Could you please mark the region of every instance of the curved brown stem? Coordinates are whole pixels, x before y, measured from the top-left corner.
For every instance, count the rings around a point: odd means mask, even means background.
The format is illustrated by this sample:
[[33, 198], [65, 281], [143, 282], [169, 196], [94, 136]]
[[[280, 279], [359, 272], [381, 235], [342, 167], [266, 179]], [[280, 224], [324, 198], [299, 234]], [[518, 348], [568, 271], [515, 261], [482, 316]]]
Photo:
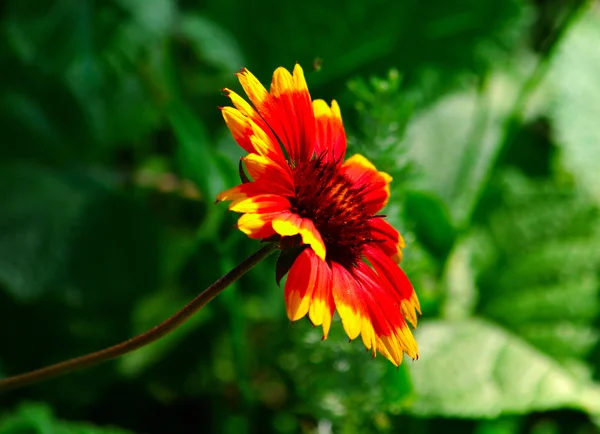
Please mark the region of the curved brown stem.
[[177, 328], [185, 322], [223, 290], [239, 278], [274, 251], [278, 246], [274, 243], [269, 243], [250, 256], [206, 289], [179, 311], [165, 321], [151, 329], [139, 335], [120, 343], [102, 350], [22, 374], [0, 379], [0, 393], [12, 389], [48, 379], [119, 357], [158, 340]]

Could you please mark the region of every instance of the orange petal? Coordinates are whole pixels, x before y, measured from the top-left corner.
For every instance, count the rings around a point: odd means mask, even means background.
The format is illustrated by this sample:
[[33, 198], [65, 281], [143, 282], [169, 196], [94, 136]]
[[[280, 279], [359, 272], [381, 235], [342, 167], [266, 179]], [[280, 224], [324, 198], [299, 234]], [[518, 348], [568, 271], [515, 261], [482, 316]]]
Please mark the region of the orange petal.
[[231, 211], [243, 213], [266, 213], [280, 211], [289, 210], [290, 206], [289, 200], [281, 196], [273, 194], [262, 194], [260, 195], [239, 199], [230, 203], [229, 208]]
[[229, 97], [236, 108], [244, 115], [248, 117], [257, 123], [260, 122], [261, 118], [253, 107], [242, 97], [235, 92], [227, 88], [223, 90], [224, 94]]
[[244, 183], [229, 189], [217, 195], [217, 201], [239, 201], [249, 197], [267, 194], [272, 194], [285, 197], [290, 195], [290, 190], [288, 186], [274, 182], [270, 182], [268, 179], [261, 179], [261, 180], [253, 182]]
[[265, 182], [251, 182], [238, 185], [222, 192], [217, 195], [217, 201], [230, 201], [243, 200], [243, 199], [261, 194], [266, 194], [278, 192]]
[[[327, 339], [331, 324], [333, 314], [335, 306], [331, 289], [332, 283], [331, 269], [327, 263], [321, 259], [314, 253], [311, 254], [315, 258], [313, 262], [317, 269], [317, 273], [313, 295], [309, 310], [309, 317], [312, 323], [316, 326], [322, 325], [324, 334], [323, 339]], [[311, 249], [305, 249], [311, 252]]]
[[326, 249], [324, 243], [320, 234], [310, 219], [300, 217], [299, 215], [291, 213], [283, 213], [272, 221], [274, 231], [282, 236], [294, 236], [300, 233], [303, 243], [309, 245], [318, 257], [325, 261], [326, 253]]
[[238, 219], [237, 226], [241, 231], [253, 239], [264, 239], [276, 234], [272, 227], [271, 223], [274, 218], [281, 214], [280, 212], [273, 212], [271, 213], [248, 213], [244, 214]]
[[324, 340], [328, 336], [334, 309], [333, 298], [331, 292], [331, 271], [326, 262], [317, 257], [311, 249], [305, 249], [296, 259], [290, 270], [285, 286], [286, 311], [290, 320], [295, 321], [303, 317], [308, 313], [313, 325], [323, 325]]
[[362, 287], [366, 289], [366, 297], [369, 301], [365, 303], [369, 307], [370, 317], [377, 336], [381, 341], [391, 356], [397, 355], [396, 362], [400, 363], [402, 353], [406, 353], [410, 357], [414, 359], [418, 358], [418, 350], [416, 342], [401, 312], [401, 308], [386, 282], [381, 279], [374, 270], [369, 267], [366, 263], [360, 262], [354, 272], [355, 276], [362, 283]]
[[224, 93], [229, 97], [236, 108], [241, 114], [245, 116], [251, 121], [258, 126], [259, 129], [268, 137], [269, 143], [273, 144], [276, 149], [277, 156], [276, 160], [281, 161], [285, 161], [282, 154], [279, 143], [276, 137], [269, 126], [256, 110], [244, 99], [236, 93], [228, 89], [223, 89]]
[[379, 284], [376, 273], [366, 264], [362, 262], [356, 265], [351, 272], [336, 262], [332, 262], [332, 291], [336, 307], [346, 332], [352, 340], [360, 334], [364, 344], [375, 355], [378, 351], [397, 366], [402, 362], [402, 356], [404, 352], [415, 359], [418, 355], [416, 342], [401, 314], [399, 305], [387, 287]]
[[241, 200], [255, 195], [262, 194], [267, 194], [269, 190], [265, 190], [265, 185], [261, 183], [245, 183], [231, 188], [222, 192], [217, 195], [217, 201], [230, 201]]
[[255, 76], [249, 71], [245, 68], [241, 68], [243, 69], [237, 74], [236, 74], [245, 92], [248, 96], [253, 105], [258, 108], [266, 103], [271, 97], [265, 88]]
[[376, 214], [386, 205], [390, 195], [390, 190], [389, 185], [392, 180], [391, 176], [384, 172], [379, 172], [372, 163], [363, 156], [359, 154], [355, 154], [347, 160], [343, 165], [343, 171], [354, 183], [358, 187], [362, 189], [363, 199], [367, 212], [371, 214]]
[[260, 155], [267, 156], [274, 160], [281, 162], [285, 161], [279, 144], [272, 134], [267, 134], [264, 129], [260, 127], [249, 117], [245, 115], [237, 109], [232, 107], [223, 107], [221, 111], [224, 119], [234, 138], [243, 149], [250, 153], [256, 153]]
[[254, 181], [258, 181], [262, 180], [269, 183], [276, 184], [292, 196], [294, 195], [294, 187], [292, 175], [288, 164], [284, 164], [282, 165], [265, 156], [252, 153], [242, 158], [249, 175]]
[[292, 161], [307, 161], [312, 157], [314, 150], [314, 134], [315, 122], [310, 97], [302, 69], [298, 64], [292, 74], [284, 68], [280, 67], [273, 74], [270, 94], [250, 72], [244, 69], [238, 75], [243, 88], [261, 116], [282, 144]]
[[223, 107], [221, 110], [222, 115], [228, 127], [237, 143], [245, 150], [250, 153], [257, 151], [251, 141], [250, 138], [254, 133], [248, 117], [243, 115], [240, 111], [232, 107]]
[[362, 300], [355, 295], [360, 291], [356, 288], [358, 284], [355, 278], [341, 265], [336, 262], [332, 262], [332, 290], [337, 312], [340, 316], [345, 331], [350, 339], [354, 339], [359, 336], [361, 332], [365, 308], [362, 304]]
[[399, 305], [403, 315], [415, 328], [417, 324], [417, 312], [421, 314], [418, 298], [410, 281], [401, 268], [380, 249], [374, 246], [369, 245], [365, 245], [364, 250], [365, 256], [377, 273], [379, 277], [378, 281], [382, 284], [382, 287], [388, 288], [391, 294]]
[[295, 85], [294, 78], [286, 68], [279, 67], [274, 72], [270, 89], [270, 94], [274, 97], [278, 98], [287, 93], [295, 91]]
[[315, 153], [319, 156], [323, 155], [327, 160], [341, 163], [344, 158], [346, 150], [346, 137], [339, 107], [336, 101], [333, 99], [331, 109], [324, 100], [314, 100], [312, 104], [315, 117], [315, 123], [316, 127], [315, 136]]
[[313, 264], [314, 254], [310, 256], [311, 249], [305, 249], [296, 259], [291, 267], [285, 284], [284, 293], [286, 304], [286, 311], [290, 321], [295, 321], [300, 319], [305, 316], [308, 312], [313, 291], [315, 287], [317, 268]]

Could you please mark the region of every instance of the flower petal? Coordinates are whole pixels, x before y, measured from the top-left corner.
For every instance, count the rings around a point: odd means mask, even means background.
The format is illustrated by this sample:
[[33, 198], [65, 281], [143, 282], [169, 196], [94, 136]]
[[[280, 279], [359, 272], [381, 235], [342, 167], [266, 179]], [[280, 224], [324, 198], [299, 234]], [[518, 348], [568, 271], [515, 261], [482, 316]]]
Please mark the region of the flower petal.
[[345, 132], [339, 107], [336, 101], [333, 99], [331, 109], [324, 100], [314, 100], [312, 104], [315, 117], [316, 128], [315, 135], [315, 152], [318, 157], [322, 155], [329, 161], [338, 162], [341, 164], [344, 158], [347, 144]]
[[281, 196], [273, 194], [263, 194], [259, 195], [238, 199], [230, 203], [229, 208], [231, 211], [243, 213], [264, 213], [289, 210], [290, 206], [289, 200]]
[[403, 315], [415, 328], [417, 324], [417, 313], [421, 313], [419, 301], [415, 291], [409, 279], [400, 267], [381, 250], [374, 246], [365, 245], [364, 250], [365, 256], [380, 277], [385, 280], [385, 287], [389, 288], [392, 294], [400, 306]]
[[355, 154], [343, 163], [342, 171], [353, 181], [356, 186], [362, 189], [363, 200], [366, 210], [371, 214], [376, 214], [386, 205], [390, 195], [390, 191], [389, 184], [392, 180], [391, 176], [384, 172], [379, 172], [373, 164], [363, 156], [359, 154]]
[[332, 290], [337, 312], [341, 317], [343, 326], [349, 338], [352, 340], [359, 336], [362, 328], [363, 320], [365, 316], [365, 308], [363, 304], [363, 300], [356, 295], [361, 292], [358, 287], [358, 283], [354, 277], [341, 265], [336, 262], [331, 262], [332, 272]]
[[283, 213], [273, 220], [273, 228], [275, 232], [282, 236], [292, 236], [300, 234], [304, 244], [308, 244], [319, 258], [325, 261], [326, 253], [325, 245], [320, 234], [310, 219], [300, 217], [298, 214], [290, 213]]
[[282, 165], [265, 156], [253, 153], [252, 153], [242, 158], [249, 175], [255, 181], [263, 181], [278, 185], [280, 187], [279, 191], [285, 190], [291, 198], [295, 193], [292, 175], [288, 164], [286, 163]]
[[238, 75], [243, 88], [261, 116], [268, 124], [285, 148], [292, 161], [307, 161], [312, 157], [314, 150], [314, 133], [315, 123], [311, 100], [302, 69], [298, 64], [291, 75], [285, 68], [280, 67], [274, 73], [269, 94], [249, 70], [243, 69]]
[[406, 353], [413, 358], [418, 358], [417, 344], [401, 314], [399, 306], [391, 293], [384, 287], [378, 284], [375, 272], [366, 264], [362, 262], [352, 269], [352, 273], [336, 262], [332, 262], [332, 291], [337, 310], [342, 320], [344, 328], [350, 339], [354, 339], [360, 334], [366, 347], [372, 351], [374, 357], [377, 350], [397, 366], [402, 362], [402, 354]]
[[[330, 328], [335, 307], [332, 291], [332, 279], [331, 270], [327, 262], [321, 259], [314, 253], [312, 253], [318, 271], [311, 303], [309, 310], [309, 317], [311, 321], [315, 326], [322, 325], [324, 334], [323, 339], [327, 339]], [[305, 250], [312, 252], [311, 248]]]
[[252, 73], [245, 68], [242, 68], [240, 72], [236, 74], [245, 92], [254, 106], [258, 108], [268, 103], [271, 97], [268, 91]]
[[328, 336], [334, 309], [333, 297], [331, 291], [331, 270], [326, 262], [317, 257], [311, 249], [305, 249], [297, 258], [291, 268], [285, 286], [286, 309], [288, 317], [292, 322], [304, 317], [308, 312], [311, 322], [316, 326], [323, 325], [324, 340]]
[[230, 201], [242, 200], [246, 198], [264, 194], [274, 194], [282, 196], [285, 196], [288, 191], [285, 187], [275, 183], [271, 183], [266, 180], [262, 180], [260, 181], [245, 183], [239, 185], [222, 192], [217, 195], [217, 202], [229, 200]]
[[390, 257], [397, 263], [400, 263], [402, 259], [402, 250], [405, 246], [405, 243], [402, 237], [397, 230], [390, 225], [387, 221], [382, 218], [374, 218], [369, 221], [373, 239], [380, 241], [377, 245]]
[[268, 156], [275, 160], [281, 161], [285, 160], [278, 142], [271, 137], [250, 118], [235, 108], [231, 107], [223, 107], [221, 110], [223, 117], [236, 142], [245, 150], [250, 153], [257, 153], [261, 155]]
[[401, 308], [387, 285], [381, 281], [381, 278], [366, 263], [360, 262], [353, 273], [367, 290], [366, 292], [369, 302], [366, 303], [371, 313], [371, 319], [376, 335], [380, 339], [391, 356], [399, 356], [396, 360], [399, 364], [401, 360], [402, 353], [406, 353], [410, 357], [414, 359], [418, 358], [418, 351], [416, 342], [405, 320], [401, 313]]
[[255, 239], [263, 239], [275, 235], [272, 225], [272, 220], [281, 214], [281, 212], [273, 212], [269, 213], [244, 213], [238, 220], [237, 227], [250, 238]]
[[270, 137], [272, 142], [278, 144], [277, 140], [275, 136], [268, 125], [260, 115], [246, 100], [236, 93], [228, 89], [223, 89], [224, 94], [229, 97], [234, 105], [243, 115], [247, 117], [252, 121]]
[[305, 316], [308, 312], [312, 296], [315, 286], [317, 267], [313, 264], [314, 254], [310, 255], [311, 249], [305, 249], [296, 259], [291, 267], [285, 284], [284, 293], [287, 314], [290, 321], [296, 321]]

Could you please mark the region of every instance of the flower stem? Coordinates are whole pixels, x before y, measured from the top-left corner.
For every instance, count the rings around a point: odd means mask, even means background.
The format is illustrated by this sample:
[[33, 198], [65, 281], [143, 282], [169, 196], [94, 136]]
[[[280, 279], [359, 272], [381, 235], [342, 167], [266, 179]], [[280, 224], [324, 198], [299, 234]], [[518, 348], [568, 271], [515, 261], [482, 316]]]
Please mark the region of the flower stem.
[[139, 335], [105, 349], [22, 374], [0, 379], [0, 392], [24, 386], [45, 380], [77, 370], [95, 365], [124, 355], [158, 340], [176, 329], [184, 323], [216, 296], [227, 287], [242, 276], [270, 254], [277, 248], [277, 244], [269, 243], [243, 261], [233, 269], [227, 273], [206, 289], [175, 314], [160, 324]]

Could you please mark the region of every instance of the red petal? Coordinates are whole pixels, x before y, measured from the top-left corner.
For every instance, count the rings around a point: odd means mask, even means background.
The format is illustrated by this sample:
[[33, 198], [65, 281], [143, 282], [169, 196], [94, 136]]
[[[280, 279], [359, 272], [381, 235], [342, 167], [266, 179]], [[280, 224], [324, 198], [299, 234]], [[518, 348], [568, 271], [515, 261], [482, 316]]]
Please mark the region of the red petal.
[[[383, 252], [376, 247], [368, 245], [364, 245], [364, 252], [365, 256], [377, 272], [379, 276], [382, 288], [388, 288], [400, 306], [403, 314], [410, 321], [413, 326], [416, 326], [417, 320], [416, 312], [420, 313], [420, 305], [415, 291], [409, 279], [400, 267]], [[385, 282], [381, 282], [382, 278]]]
[[293, 180], [290, 168], [288, 163], [280, 164], [267, 157], [252, 153], [242, 158], [242, 159], [250, 176], [255, 181], [261, 181], [278, 185], [281, 191], [285, 190], [291, 198], [295, 193]]
[[401, 363], [403, 353], [407, 353], [410, 357], [416, 358], [418, 352], [416, 343], [401, 314], [399, 305], [389, 290], [378, 284], [375, 272], [364, 263], [360, 263], [354, 268], [351, 273], [339, 264], [332, 262], [333, 286], [332, 290], [337, 310], [347, 333], [351, 339], [355, 338], [360, 334], [366, 347], [372, 350], [374, 356], [378, 350], [397, 366]]
[[281, 196], [290, 196], [289, 187], [276, 183], [272, 183], [265, 179], [263, 180], [241, 184], [235, 187], [229, 189], [217, 195], [217, 201], [233, 201], [240, 200], [259, 195], [269, 194], [273, 194]]
[[292, 321], [300, 319], [308, 313], [311, 321], [315, 325], [322, 325], [325, 339], [328, 334], [334, 309], [333, 297], [331, 293], [331, 270], [326, 262], [317, 257], [311, 249], [305, 249], [297, 258], [291, 268], [286, 282], [284, 291], [288, 318]]
[[270, 135], [252, 120], [237, 109], [232, 107], [224, 107], [221, 111], [224, 119], [234, 138], [243, 149], [250, 153], [257, 153], [261, 155], [268, 156], [274, 160], [285, 162], [285, 158], [277, 141], [272, 134]]
[[[271, 143], [273, 143], [276, 148], [277, 153], [282, 154], [278, 141], [268, 125], [255, 109], [244, 99], [236, 93], [228, 89], [224, 89], [225, 94], [229, 97], [234, 105], [239, 111], [241, 113], [255, 123], [269, 138]], [[266, 93], [266, 89], [259, 84]]]
[[320, 233], [316, 228], [312, 220], [298, 216], [300, 215], [288, 211], [287, 213], [283, 213], [273, 221], [273, 228], [280, 236], [292, 236], [300, 234], [304, 244], [308, 244], [318, 257], [325, 261], [326, 253], [326, 248]]
[[255, 196], [239, 199], [230, 203], [229, 208], [231, 211], [243, 213], [266, 213], [280, 211], [278, 212], [288, 211], [291, 205], [288, 199], [279, 195], [269, 194], [261, 194]]
[[387, 173], [378, 171], [373, 164], [361, 155], [356, 154], [351, 157], [343, 164], [342, 171], [354, 182], [355, 186], [361, 189], [361, 194], [363, 198], [363, 202], [368, 213], [375, 214], [381, 210], [386, 205], [390, 195], [390, 191], [389, 184], [392, 179]]
[[315, 100], [313, 103], [316, 124], [315, 143], [315, 152], [317, 156], [322, 156], [328, 161], [337, 162], [339, 165], [343, 161], [346, 150], [346, 137], [339, 107], [336, 101], [332, 101], [331, 109], [324, 100]]
[[266, 121], [285, 148], [292, 161], [307, 161], [312, 157], [314, 150], [314, 135], [315, 121], [310, 96], [302, 69], [299, 65], [295, 65], [293, 76], [284, 68], [279, 68], [275, 71], [271, 85], [270, 93], [268, 93], [251, 73], [244, 69], [238, 76], [242, 85], [248, 96], [262, 117]]
[[372, 237], [379, 241], [377, 244], [384, 252], [396, 262], [399, 263], [402, 258], [402, 250], [405, 246], [404, 240], [397, 230], [393, 227], [385, 220], [382, 218], [374, 218], [369, 221], [372, 231]]
[[244, 233], [253, 239], [263, 239], [275, 235], [275, 232], [272, 227], [272, 220], [276, 217], [280, 215], [280, 212], [273, 212], [271, 213], [247, 213], [242, 215], [238, 220], [237, 227]]
[[[355, 276], [361, 282], [370, 301], [367, 305], [370, 309], [371, 317], [377, 337], [381, 339], [385, 345], [385, 348], [392, 357], [400, 352], [400, 357], [402, 352], [407, 353], [410, 357], [414, 359], [418, 358], [418, 354], [417, 345], [406, 323], [402, 314], [403, 310], [401, 306], [387, 284], [382, 284], [381, 280], [374, 270], [369, 267], [366, 263], [360, 262], [354, 272]], [[396, 361], [400, 363], [401, 359]], [[380, 349], [384, 354], [384, 350]]]

